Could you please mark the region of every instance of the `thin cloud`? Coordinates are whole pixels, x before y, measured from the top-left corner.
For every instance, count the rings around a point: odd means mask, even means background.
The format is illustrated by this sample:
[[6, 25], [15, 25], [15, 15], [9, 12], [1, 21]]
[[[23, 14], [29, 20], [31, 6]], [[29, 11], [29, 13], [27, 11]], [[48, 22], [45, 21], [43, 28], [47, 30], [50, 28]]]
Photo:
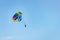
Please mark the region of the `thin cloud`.
[[1, 37], [0, 40], [12, 40], [14, 38], [12, 37]]

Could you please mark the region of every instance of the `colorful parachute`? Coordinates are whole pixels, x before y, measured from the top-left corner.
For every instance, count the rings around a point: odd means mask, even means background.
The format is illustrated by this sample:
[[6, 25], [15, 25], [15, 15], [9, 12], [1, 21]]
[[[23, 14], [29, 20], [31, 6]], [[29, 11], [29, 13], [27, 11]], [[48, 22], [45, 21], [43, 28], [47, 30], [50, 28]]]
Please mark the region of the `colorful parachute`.
[[13, 21], [16, 22], [20, 22], [22, 19], [22, 13], [20, 12], [16, 12], [16, 13], [13, 17]]
[[[22, 19], [22, 13], [20, 12], [16, 12], [13, 17], [13, 21], [16, 22], [20, 22]], [[26, 27], [26, 24], [23, 25]]]

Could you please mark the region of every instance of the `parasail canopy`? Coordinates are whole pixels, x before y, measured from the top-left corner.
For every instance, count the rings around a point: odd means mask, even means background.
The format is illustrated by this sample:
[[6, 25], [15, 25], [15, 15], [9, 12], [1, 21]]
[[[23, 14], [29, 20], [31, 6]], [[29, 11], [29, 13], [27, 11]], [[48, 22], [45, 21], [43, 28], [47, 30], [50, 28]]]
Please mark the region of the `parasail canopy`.
[[16, 22], [20, 22], [22, 19], [22, 13], [20, 12], [16, 12], [13, 17], [13, 21]]

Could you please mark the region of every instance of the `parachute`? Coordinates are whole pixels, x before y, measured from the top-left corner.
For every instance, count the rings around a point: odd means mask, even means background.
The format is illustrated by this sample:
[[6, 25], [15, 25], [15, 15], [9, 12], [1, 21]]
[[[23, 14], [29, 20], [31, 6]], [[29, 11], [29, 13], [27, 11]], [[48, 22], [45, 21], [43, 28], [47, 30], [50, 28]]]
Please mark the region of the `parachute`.
[[[20, 22], [22, 19], [22, 13], [20, 12], [16, 12], [13, 17], [13, 21], [16, 22]], [[23, 25], [26, 27], [26, 24]]]

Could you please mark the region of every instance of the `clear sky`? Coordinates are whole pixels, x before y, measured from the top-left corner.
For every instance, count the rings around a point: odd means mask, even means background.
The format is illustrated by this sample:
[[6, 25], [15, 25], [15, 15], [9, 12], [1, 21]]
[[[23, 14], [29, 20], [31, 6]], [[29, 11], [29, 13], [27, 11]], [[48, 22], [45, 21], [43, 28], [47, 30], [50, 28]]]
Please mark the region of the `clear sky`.
[[[0, 40], [60, 40], [60, 0], [0, 0]], [[12, 20], [12, 16], [17, 12], [20, 11], [23, 13], [23, 19], [25, 19], [20, 22], [16, 23], [15, 24]], [[24, 24], [23, 22], [24, 20], [27, 26], [25, 29]]]

